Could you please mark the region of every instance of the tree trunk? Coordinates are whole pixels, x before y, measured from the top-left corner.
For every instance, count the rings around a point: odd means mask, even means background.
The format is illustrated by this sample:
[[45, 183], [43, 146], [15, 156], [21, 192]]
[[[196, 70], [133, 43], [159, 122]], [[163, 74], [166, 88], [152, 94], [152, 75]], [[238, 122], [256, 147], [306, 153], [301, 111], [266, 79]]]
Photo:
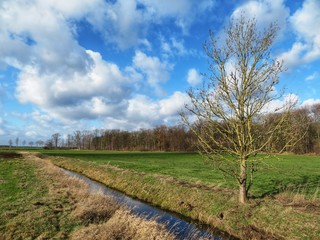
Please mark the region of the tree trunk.
[[247, 174], [246, 170], [247, 166], [246, 166], [247, 164], [245, 159], [242, 159], [240, 162], [240, 174], [239, 191], [239, 202], [243, 204], [247, 202], [248, 198], [247, 197], [247, 185], [246, 187]]

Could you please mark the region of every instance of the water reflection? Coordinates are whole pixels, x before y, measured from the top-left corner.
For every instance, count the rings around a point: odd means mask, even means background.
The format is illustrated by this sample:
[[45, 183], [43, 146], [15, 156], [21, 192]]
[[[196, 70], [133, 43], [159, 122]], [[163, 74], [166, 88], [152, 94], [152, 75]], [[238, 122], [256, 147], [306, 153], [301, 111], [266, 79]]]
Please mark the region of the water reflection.
[[102, 184], [92, 180], [80, 174], [76, 173], [67, 170], [63, 170], [67, 175], [81, 179], [87, 183], [89, 187], [89, 191], [93, 193], [100, 192], [108, 196], [112, 196], [117, 203], [123, 204], [131, 209], [134, 214], [141, 215], [148, 219], [155, 219], [159, 223], [165, 224], [168, 230], [176, 235], [178, 239], [201, 239], [199, 238], [219, 240], [226, 239], [236, 239], [230, 236], [226, 236], [226, 234], [218, 233], [213, 233], [204, 227], [198, 224], [192, 223], [161, 209], [155, 207], [141, 201], [132, 198], [118, 191], [109, 188]]

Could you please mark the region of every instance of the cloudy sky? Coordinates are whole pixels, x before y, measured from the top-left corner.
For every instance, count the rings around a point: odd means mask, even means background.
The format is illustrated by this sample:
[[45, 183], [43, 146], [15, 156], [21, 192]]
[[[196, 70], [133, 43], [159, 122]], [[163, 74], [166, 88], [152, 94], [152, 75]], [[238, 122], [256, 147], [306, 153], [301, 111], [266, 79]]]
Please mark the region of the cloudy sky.
[[273, 56], [284, 60], [287, 71], [280, 76], [281, 82], [280, 87], [285, 87], [287, 93], [298, 97], [300, 106], [320, 101], [320, 0], [228, 0], [43, 0], [0, 0], [0, 144], [8, 144], [8, 140], [17, 138], [28, 141], [47, 140], [55, 131], [64, 134], [71, 133], [75, 130], [110, 129], [114, 128], [132, 130], [148, 128], [162, 124], [173, 125], [179, 122], [177, 112], [187, 100], [186, 91], [191, 87], [197, 87], [203, 81], [201, 73], [206, 73], [208, 68], [207, 59], [202, 49], [203, 42], [208, 39], [209, 28], [219, 35], [232, 16], [237, 17], [244, 11], [248, 17], [256, 17], [259, 28], [263, 28], [273, 21], [277, 21], [281, 29], [273, 47]]

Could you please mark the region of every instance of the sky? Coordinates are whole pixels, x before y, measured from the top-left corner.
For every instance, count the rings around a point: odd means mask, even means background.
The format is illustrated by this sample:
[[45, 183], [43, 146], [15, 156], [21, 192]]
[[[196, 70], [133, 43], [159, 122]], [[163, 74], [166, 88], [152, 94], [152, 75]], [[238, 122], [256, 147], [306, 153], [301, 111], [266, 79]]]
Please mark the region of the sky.
[[[77, 130], [111, 129], [134, 130], [150, 128], [164, 124], [170, 126], [178, 124], [180, 120], [178, 113], [189, 100], [186, 93], [190, 87], [199, 87], [204, 79], [203, 74], [208, 72], [208, 59], [203, 50], [203, 44], [209, 37], [209, 29], [219, 36], [223, 36], [223, 29], [232, 17], [237, 18], [244, 12], [247, 18], [256, 18], [258, 28], [262, 30], [272, 22], [276, 21], [280, 29], [272, 48], [272, 57], [283, 60], [286, 71], [280, 75], [280, 83], [278, 88], [285, 88], [286, 94], [296, 97], [300, 106], [309, 106], [314, 103], [320, 103], [320, 0], [314, 0], [173, 0], [0, 0], [0, 144], [7, 144], [11, 138], [14, 143], [16, 138], [28, 141], [48, 140], [51, 135], [57, 132], [64, 136]], [[282, 98], [273, 105], [281, 104]]]

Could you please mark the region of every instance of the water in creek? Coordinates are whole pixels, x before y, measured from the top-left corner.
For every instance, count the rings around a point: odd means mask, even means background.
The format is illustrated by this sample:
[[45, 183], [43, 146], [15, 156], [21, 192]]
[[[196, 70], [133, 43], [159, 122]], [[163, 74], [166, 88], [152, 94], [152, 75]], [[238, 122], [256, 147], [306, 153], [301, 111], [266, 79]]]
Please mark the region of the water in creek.
[[115, 201], [126, 206], [131, 209], [133, 213], [144, 217], [148, 219], [155, 219], [159, 223], [165, 224], [165, 225], [168, 230], [176, 235], [178, 239], [197, 239], [201, 238], [218, 240], [227, 239], [235, 239], [235, 238], [224, 233], [220, 233], [216, 232], [212, 233], [207, 227], [192, 222], [167, 211], [158, 208], [136, 199], [129, 197], [125, 194], [107, 187], [100, 183], [92, 180], [80, 174], [66, 170], [64, 170], [67, 175], [78, 178], [86, 182], [89, 187], [89, 191], [93, 193], [100, 192], [108, 196], [113, 197]]

